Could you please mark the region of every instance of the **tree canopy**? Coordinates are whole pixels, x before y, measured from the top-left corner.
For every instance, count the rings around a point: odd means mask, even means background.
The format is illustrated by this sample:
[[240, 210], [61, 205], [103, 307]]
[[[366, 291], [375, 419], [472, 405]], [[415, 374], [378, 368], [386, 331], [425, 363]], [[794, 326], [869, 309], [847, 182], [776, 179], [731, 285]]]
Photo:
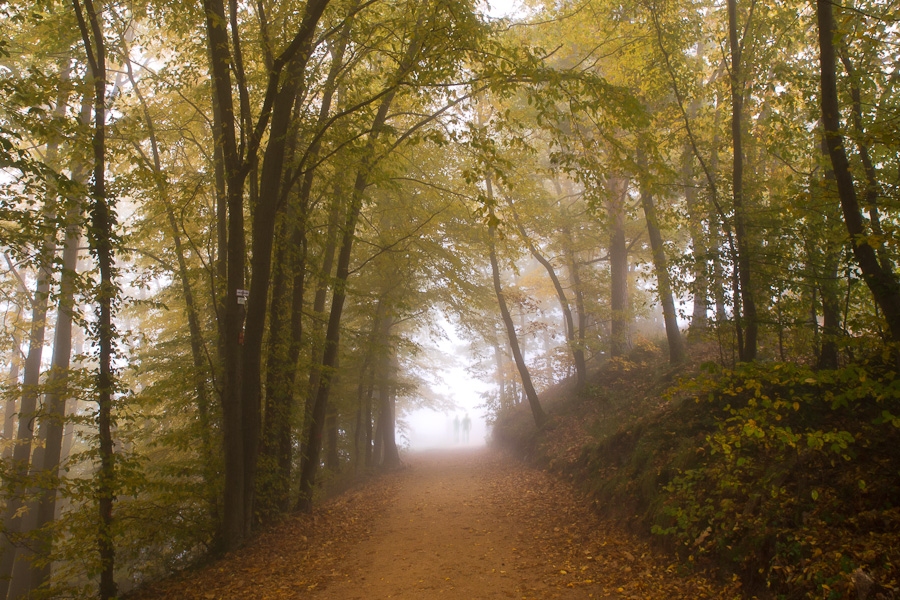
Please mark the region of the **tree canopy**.
[[108, 598], [215, 551], [234, 549], [286, 511], [311, 508], [326, 480], [399, 464], [398, 422], [407, 410], [433, 401], [424, 376], [447, 322], [468, 342], [469, 368], [492, 385], [482, 401], [495, 414], [527, 402], [538, 428], [548, 422], [540, 394], [565, 378], [586, 386], [588, 372], [649, 340], [662, 339], [674, 366], [702, 354], [721, 364], [787, 362], [832, 371], [878, 355], [894, 374], [900, 363], [900, 177], [897, 1], [891, 0], [775, 4], [583, 0], [530, 3], [513, 16], [495, 19], [475, 0], [330, 0], [185, 3], [105, 0], [14, 0], [0, 5], [0, 216], [3, 391], [2, 540], [0, 600], [34, 594]]

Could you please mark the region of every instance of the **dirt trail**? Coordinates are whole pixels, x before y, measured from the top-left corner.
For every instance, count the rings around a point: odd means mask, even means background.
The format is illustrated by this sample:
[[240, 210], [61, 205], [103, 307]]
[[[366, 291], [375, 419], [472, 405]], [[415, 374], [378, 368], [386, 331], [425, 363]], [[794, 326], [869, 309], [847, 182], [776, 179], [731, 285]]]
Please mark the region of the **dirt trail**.
[[417, 455], [410, 458], [396, 501], [372, 529], [370, 540], [352, 549], [339, 569], [344, 577], [328, 586], [313, 598], [341, 600], [380, 598], [421, 598], [437, 596], [444, 598], [520, 598], [547, 589], [539, 562], [524, 555], [520, 549], [529, 545], [528, 530], [514, 518], [505, 497], [509, 492], [510, 466], [485, 450]]
[[605, 599], [740, 598], [737, 584], [716, 584], [698, 574], [678, 575], [679, 568], [626, 534], [614, 524], [599, 521], [568, 484], [484, 448], [407, 456], [404, 470], [379, 479], [323, 507], [313, 516], [293, 517], [246, 548], [209, 567], [159, 585], [137, 597], [143, 600], [170, 598], [206, 600], [310, 598], [320, 600], [445, 599]]

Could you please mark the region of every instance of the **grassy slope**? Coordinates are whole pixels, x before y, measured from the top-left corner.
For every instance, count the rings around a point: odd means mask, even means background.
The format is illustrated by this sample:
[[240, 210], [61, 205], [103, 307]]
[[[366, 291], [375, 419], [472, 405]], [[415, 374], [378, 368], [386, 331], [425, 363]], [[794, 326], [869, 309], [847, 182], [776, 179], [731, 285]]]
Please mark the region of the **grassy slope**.
[[854, 598], [853, 572], [861, 568], [878, 582], [868, 597], [875, 598], [880, 585], [896, 589], [900, 575], [900, 421], [900, 382], [891, 368], [874, 362], [834, 372], [817, 372], [795, 365], [779, 363], [756, 364], [730, 373], [696, 360], [687, 367], [670, 368], [658, 348], [645, 342], [626, 359], [608, 362], [581, 394], [565, 383], [544, 394], [543, 401], [553, 417], [550, 427], [537, 433], [527, 410], [513, 410], [499, 417], [494, 432], [495, 441], [580, 482], [604, 511], [682, 553], [686, 562], [702, 561], [739, 574], [750, 591], [779, 598]]

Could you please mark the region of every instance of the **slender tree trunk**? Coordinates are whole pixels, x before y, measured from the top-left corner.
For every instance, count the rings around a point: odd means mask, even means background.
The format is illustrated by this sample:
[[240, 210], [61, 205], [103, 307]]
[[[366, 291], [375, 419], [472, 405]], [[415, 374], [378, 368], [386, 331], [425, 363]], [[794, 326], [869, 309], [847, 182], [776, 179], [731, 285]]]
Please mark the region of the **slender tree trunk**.
[[499, 344], [493, 341], [492, 344], [495, 362], [495, 367], [496, 371], [495, 378], [498, 388], [498, 400], [500, 409], [504, 410], [512, 407], [513, 403], [507, 398], [507, 391], [505, 383], [505, 366], [503, 358], [503, 354]]
[[[68, 381], [72, 347], [72, 338], [81, 230], [82, 208], [80, 198], [69, 201], [78, 204], [67, 211], [63, 261], [51, 369], [47, 379], [47, 389], [38, 432], [40, 451], [35, 453], [33, 460], [36, 472], [43, 473], [44, 487], [35, 490], [36, 500], [30, 509], [35, 517], [30, 527], [35, 537], [33, 554], [42, 559], [38, 562], [30, 561], [28, 570], [20, 570], [20, 564], [15, 567], [9, 598], [22, 597], [48, 583], [51, 575], [50, 557], [54, 539], [46, 529], [56, 518], [58, 480], [61, 463], [68, 390]], [[83, 187], [87, 182], [87, 166], [77, 158], [72, 164], [71, 179]], [[91, 97], [85, 94], [79, 116], [82, 124], [90, 125]]]
[[106, 133], [106, 50], [101, 20], [102, 13], [95, 10], [92, 0], [84, 0], [86, 20], [78, 0], [73, 0], [83, 42], [87, 53], [94, 85], [94, 108], [92, 204], [88, 232], [89, 243], [99, 266], [100, 282], [97, 300], [97, 318], [96, 335], [99, 348], [99, 371], [97, 381], [99, 456], [100, 463], [97, 478], [97, 489], [99, 524], [97, 539], [100, 563], [99, 597], [103, 600], [115, 598], [117, 589], [114, 578], [115, 566], [115, 549], [112, 529], [116, 479], [114, 446], [112, 436], [113, 373], [112, 368], [115, 332], [112, 322], [113, 301], [118, 293], [113, 271], [113, 245], [114, 215], [110, 209], [105, 183]]
[[[499, 266], [494, 242], [495, 226], [490, 224], [488, 242], [493, 284], [503, 322], [506, 328], [507, 337], [529, 404], [537, 428], [543, 426], [547, 419], [546, 415], [542, 408], [536, 391], [533, 386], [530, 374], [520, 349], [514, 323], [508, 309], [502, 289]], [[485, 180], [489, 202], [493, 199], [492, 183], [489, 177]], [[493, 209], [490, 206], [490, 218], [494, 220]]]
[[338, 473], [340, 470], [340, 460], [338, 450], [338, 414], [334, 403], [330, 403], [326, 412], [325, 435], [326, 433], [325, 464], [325, 468], [332, 473]]
[[610, 341], [610, 357], [624, 356], [629, 346], [629, 330], [630, 320], [628, 312], [628, 252], [624, 228], [625, 218], [625, 182], [619, 179], [612, 179], [609, 186], [610, 198], [607, 205], [609, 222], [610, 242], [609, 258], [610, 262], [610, 306], [611, 318]]
[[1, 460], [5, 462], [11, 457], [13, 446], [15, 442], [15, 433], [17, 398], [15, 391], [18, 385], [20, 366], [21, 341], [17, 329], [21, 322], [24, 311], [22, 305], [18, 305], [12, 328], [12, 348], [10, 354], [10, 366], [7, 378], [9, 389], [4, 409], [4, 423], [2, 440], [3, 446]]
[[516, 226], [531, 254], [545, 269], [554, 287], [563, 314], [567, 343], [572, 354], [575, 366], [577, 386], [581, 389], [586, 383], [586, 367], [583, 349], [579, 346], [576, 336], [574, 321], [567, 297], [553, 266], [539, 251], [525, 230], [515, 210], [510, 202], [510, 206]]
[[834, 43], [835, 29], [831, 3], [826, 0], [816, 0], [820, 52], [821, 96], [822, 117], [827, 147], [834, 171], [840, 202], [854, 257], [877, 304], [882, 310], [893, 342], [900, 342], [900, 283], [892, 270], [885, 270], [879, 262], [872, 238], [868, 235], [863, 221], [854, 183], [841, 132], [839, 104], [837, 91], [836, 62]]
[[737, 246], [737, 260], [735, 266], [738, 273], [741, 302], [746, 324], [743, 343], [739, 350], [739, 357], [743, 362], [756, 360], [758, 324], [750, 267], [750, 249], [745, 226], [746, 218], [744, 203], [743, 174], [744, 161], [742, 145], [742, 123], [743, 101], [741, 73], [741, 53], [737, 33], [737, 15], [736, 0], [727, 0], [728, 23], [731, 60], [730, 81], [731, 85], [732, 117], [733, 170], [732, 175], [735, 238]]
[[[52, 264], [57, 246], [56, 237], [48, 237], [44, 245], [39, 263], [37, 287], [32, 306], [32, 332], [25, 366], [24, 381], [25, 387], [21, 403], [17, 444], [21, 441], [22, 451], [17, 446], [13, 456], [13, 471], [23, 476], [28, 473], [30, 463], [33, 477], [43, 466], [43, 444], [38, 443], [33, 456], [29, 457], [27, 453], [31, 451], [36, 419], [45, 435], [48, 416], [43, 405], [37, 413], [37, 400], [40, 394], [36, 388], [39, 384], [52, 272]], [[2, 587], [8, 586], [9, 598], [23, 598], [29, 591], [34, 558], [33, 539], [38, 521], [36, 501], [25, 503], [21, 497], [8, 499], [7, 511], [14, 509], [22, 513], [10, 519], [8, 512], [3, 524], [14, 524], [16, 528], [8, 530], [13, 537], [20, 535], [30, 540], [16, 551], [13, 547], [6, 548], [4, 539], [3, 557], [0, 561], [0, 575], [3, 579]], [[54, 109], [54, 116], [62, 119], [65, 115], [71, 90], [69, 62], [67, 58], [60, 62], [59, 84]], [[59, 157], [59, 140], [48, 143], [45, 158], [46, 163], [52, 167], [58, 167]], [[51, 219], [55, 218], [58, 201], [55, 197], [47, 197], [45, 211]], [[28, 490], [27, 496], [34, 497], [42, 492], [33, 479], [27, 486]], [[22, 417], [27, 419], [27, 431], [22, 430]], [[14, 555], [16, 559], [9, 572], [7, 565]], [[54, 364], [57, 357], [54, 349]]]
[[311, 510], [313, 489], [319, 465], [325, 414], [338, 356], [341, 320], [350, 270], [350, 263], [357, 224], [362, 207], [363, 198], [374, 159], [375, 143], [378, 135], [384, 128], [390, 108], [398, 90], [398, 86], [416, 63], [422, 42], [422, 28], [424, 15], [420, 15], [415, 27], [411, 41], [399, 63], [392, 87], [385, 94], [374, 117], [370, 135], [357, 174], [346, 216], [333, 289], [331, 309], [325, 337], [320, 377], [316, 391], [308, 426], [308, 453], [302, 458], [298, 509], [306, 511]]
[[690, 332], [702, 334], [708, 327], [709, 296], [708, 247], [702, 231], [702, 215], [698, 204], [697, 189], [693, 174], [692, 161], [693, 156], [687, 148], [683, 156], [683, 161], [681, 174], [684, 187], [685, 201], [688, 214], [688, 226], [693, 252], [693, 260], [694, 279], [691, 286], [693, 307]]
[[[274, 479], [274, 506], [280, 510], [287, 510], [292, 459], [291, 426], [299, 357], [302, 346], [303, 324], [303, 298], [305, 291], [307, 216], [321, 142], [319, 137], [308, 148], [304, 171], [297, 199], [294, 200], [297, 214], [287, 220], [294, 225], [288, 253], [294, 260], [282, 265], [276, 265], [276, 281], [273, 292], [271, 323], [272, 337], [277, 352], [271, 353], [267, 366], [267, 385], [265, 418], [262, 451], [262, 459], [276, 470], [267, 476]], [[343, 67], [343, 57], [353, 19], [348, 19], [332, 52], [332, 63], [323, 91], [316, 130], [321, 131], [327, 123], [339, 73]], [[291, 273], [293, 285], [291, 305], [291, 326], [282, 333], [276, 324], [283, 302], [280, 297], [285, 284], [277, 280], [287, 278]], [[326, 256], [327, 270], [329, 275], [334, 254], [337, 219], [336, 213], [331, 227]], [[313, 309], [320, 312], [324, 309], [326, 275], [320, 281]], [[269, 386], [269, 377], [275, 378], [275, 385]]]
[[[586, 346], [587, 314], [584, 301], [584, 291], [580, 275], [579, 268], [571, 232], [567, 227], [562, 228], [563, 243], [563, 253], [565, 257], [569, 276], [573, 290], [577, 320], [576, 337], [576, 344], [584, 357]], [[587, 368], [585, 359], [585, 372]]]
[[10, 588], [10, 598], [25, 597], [29, 591], [33, 591], [49, 581], [51, 564], [49, 560], [53, 539], [45, 529], [55, 519], [58, 483], [68, 388], [68, 378], [72, 344], [73, 313], [75, 305], [76, 272], [78, 257], [81, 211], [76, 209], [69, 212], [63, 260], [63, 264], [51, 370], [47, 380], [47, 388], [38, 433], [41, 443], [33, 458], [35, 472], [42, 473], [43, 485], [34, 491], [37, 499], [29, 509], [29, 516], [34, 515], [29, 527], [34, 537], [32, 554], [42, 559], [39, 564], [31, 560], [17, 562]]
[[[152, 164], [150, 165], [156, 180], [155, 184], [157, 195], [164, 208], [174, 248], [188, 325], [196, 399], [201, 439], [201, 454], [204, 459], [204, 476], [206, 488], [206, 501], [211, 516], [216, 523], [219, 519], [215, 478], [217, 458], [212, 436], [211, 411], [208, 388], [208, 366], [205, 354], [205, 344], [198, 309], [196, 305], [181, 232], [169, 192], [169, 185], [166, 175], [163, 171], [155, 125], [137, 79], [134, 76], [131, 60], [125, 60], [129, 80], [141, 105], [150, 140]], [[123, 43], [123, 51], [126, 56], [130, 56], [130, 49]]]
[[[12, 346], [10, 354], [10, 367], [8, 375], [9, 392], [5, 404], [4, 415], [2, 461], [6, 462], [12, 457], [16, 434], [15, 432], [17, 420], [18, 381], [21, 364], [21, 341], [19, 333], [24, 311], [24, 304], [30, 295], [9, 255], [5, 252], [4, 256], [11, 271], [15, 276], [21, 299], [17, 305], [16, 315], [11, 328]], [[2, 482], [5, 489], [7, 482]]]
[[[321, 370], [322, 360], [325, 313], [329, 280], [334, 266], [334, 260], [337, 249], [339, 220], [341, 215], [341, 205], [340, 198], [342, 189], [336, 184], [327, 226], [325, 246], [322, 255], [321, 270], [318, 277], [316, 290], [313, 305], [312, 346], [311, 355], [313, 359], [310, 369], [307, 391], [307, 399], [304, 410], [303, 429], [307, 429], [312, 417], [315, 396], [319, 385]], [[303, 436], [301, 440], [301, 463], [309, 454], [309, 437]]]
[[244, 287], [244, 264], [245, 256], [243, 200], [243, 188], [246, 175], [241, 168], [235, 132], [236, 121], [232, 95], [231, 54], [226, 25], [225, 9], [221, 0], [204, 0], [204, 6], [213, 96], [214, 125], [218, 128], [213, 133], [217, 154], [220, 149], [225, 185], [224, 205], [220, 203], [217, 211], [218, 233], [220, 257], [219, 272], [224, 275], [224, 295], [221, 305], [220, 350], [222, 354], [223, 384], [221, 399], [223, 424], [224, 472], [224, 487], [222, 537], [226, 549], [236, 549], [243, 541], [245, 532], [244, 465], [244, 448], [242, 430], [241, 389], [241, 351], [244, 310], [243, 298], [238, 299], [238, 291]]
[[[709, 295], [708, 243], [704, 236], [702, 227], [703, 215], [699, 205], [697, 182], [694, 176], [694, 156], [691, 150], [690, 143], [686, 141], [682, 156], [681, 176], [688, 215], [688, 227], [693, 253], [693, 261], [694, 279], [691, 286], [693, 308], [690, 329], [691, 333], [702, 334], [708, 326]], [[687, 109], [689, 119], [694, 121], [699, 113], [701, 103], [699, 96], [693, 99]], [[696, 49], [698, 59], [705, 57], [705, 45], [702, 40], [697, 43]]]
[[[862, 100], [856, 71], [847, 53], [846, 47], [841, 47], [840, 57], [850, 79], [852, 118], [855, 139], [865, 176], [865, 187], [863, 197], [868, 210], [870, 224], [874, 235], [878, 238], [883, 238], [884, 232], [881, 223], [878, 201], [880, 190], [875, 167], [870, 152], [863, 121]], [[884, 244], [879, 244], [876, 251], [882, 271], [891, 272], [893, 267]]]
[[44, 344], [50, 285], [52, 274], [50, 268], [56, 247], [55, 239], [50, 238], [45, 242], [40, 254], [36, 285], [32, 300], [32, 310], [29, 348], [24, 365], [22, 393], [18, 414], [18, 426], [9, 473], [5, 483], [6, 506], [3, 515], [3, 525], [4, 535], [0, 536], [0, 598], [6, 598], [10, 587], [17, 551], [25, 526], [23, 511], [25, 505], [23, 494], [29, 470], [34, 434], [32, 424], [37, 408], [39, 378]]
[[[214, 96], [213, 101], [221, 121], [213, 139], [223, 150], [228, 221], [227, 280], [224, 308], [224, 332], [222, 346], [224, 370], [222, 401], [225, 456], [225, 483], [223, 537], [226, 548], [233, 549], [241, 544], [252, 526], [254, 488], [260, 430], [261, 350], [267, 303], [275, 213], [282, 180], [288, 125], [318, 22], [329, 0], [311, 0], [306, 6], [302, 20], [293, 39], [269, 69], [265, 99], [258, 123], [253, 127], [250, 123], [247, 88], [243, 76], [236, 2], [231, 3], [232, 40], [228, 36], [224, 6], [221, 0], [203, 0]], [[243, 295], [245, 255], [243, 202], [244, 182], [252, 172], [254, 176], [250, 183], [251, 212], [253, 217], [251, 266], [253, 277], [248, 295]], [[237, 123], [232, 95], [231, 69], [236, 75], [241, 104], [242, 145], [239, 155], [235, 129]], [[262, 188], [257, 192], [255, 172], [257, 152], [270, 118], [272, 135], [266, 148], [261, 175]], [[245, 297], [247, 325], [244, 333]]]
[[378, 336], [377, 345], [379, 356], [377, 372], [379, 403], [379, 429], [381, 433], [381, 467], [390, 469], [398, 467], [401, 461], [396, 441], [394, 400], [396, 371], [396, 360], [390, 338], [390, 331], [394, 323], [390, 311], [386, 311], [378, 327]]
[[[643, 176], [640, 181], [640, 197], [646, 221], [657, 279], [658, 295], [663, 310], [669, 353], [670, 363], [675, 364], [683, 362], [686, 357], [682, 337], [678, 327], [677, 318], [663, 241], [659, 228], [658, 218], [653, 197]], [[638, 168], [643, 172], [647, 170], [646, 160], [643, 154], [639, 149], [638, 154]]]

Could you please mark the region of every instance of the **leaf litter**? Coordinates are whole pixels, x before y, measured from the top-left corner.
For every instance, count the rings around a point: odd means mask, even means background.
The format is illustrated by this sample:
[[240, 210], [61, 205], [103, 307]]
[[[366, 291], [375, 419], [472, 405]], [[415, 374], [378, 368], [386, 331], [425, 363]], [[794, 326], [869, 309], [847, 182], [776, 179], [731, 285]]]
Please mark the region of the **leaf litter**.
[[243, 548], [214, 563], [155, 584], [133, 595], [133, 600], [214, 600], [311, 598], [329, 600], [432, 597], [470, 599], [474, 598], [648, 600], [679, 598], [739, 599], [744, 597], [738, 581], [718, 581], [703, 572], [692, 571], [628, 533], [621, 524], [600, 518], [571, 484], [487, 448], [410, 455], [404, 468], [376, 479], [317, 508], [312, 514], [290, 516]]

